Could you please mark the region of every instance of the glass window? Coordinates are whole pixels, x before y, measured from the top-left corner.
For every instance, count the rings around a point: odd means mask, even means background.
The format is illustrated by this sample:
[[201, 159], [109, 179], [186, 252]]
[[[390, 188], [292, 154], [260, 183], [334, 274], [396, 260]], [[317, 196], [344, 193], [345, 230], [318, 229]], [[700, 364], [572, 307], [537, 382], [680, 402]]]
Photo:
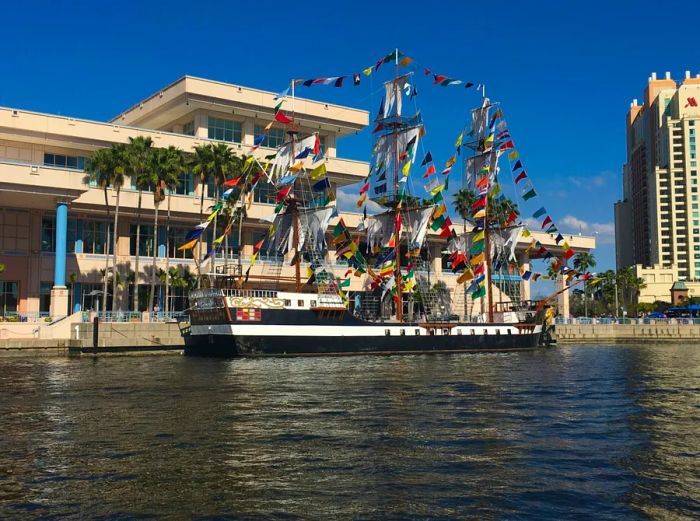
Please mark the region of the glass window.
[[239, 143], [241, 142], [242, 128], [241, 123], [237, 121], [211, 117], [208, 117], [208, 138], [223, 141]]
[[[264, 147], [273, 148], [278, 148], [283, 144], [284, 140], [284, 130], [280, 128], [271, 128], [267, 133], [265, 138], [262, 142], [260, 146]], [[255, 137], [263, 134], [264, 127], [255, 124], [254, 131]]]
[[[107, 248], [108, 254], [112, 254], [113, 236], [112, 231], [113, 227], [111, 222], [108, 226], [105, 221], [83, 221], [83, 252], [89, 254], [104, 254]], [[109, 230], [109, 243], [105, 249], [107, 239], [107, 230]]]
[[183, 173], [179, 175], [178, 184], [175, 189], [175, 193], [179, 195], [194, 195], [194, 177], [192, 173]]
[[0, 280], [0, 314], [16, 313], [19, 299], [19, 281], [4, 281]]
[[256, 185], [254, 189], [254, 201], [259, 203], [268, 204], [276, 204], [276, 191], [273, 185], [269, 183], [265, 180], [261, 179]]
[[185, 238], [190, 229], [191, 228], [175, 228], [171, 227], [169, 236], [167, 240], [167, 255], [171, 258], [180, 258], [178, 259], [192, 258], [193, 249], [185, 250], [178, 250], [178, 248], [187, 242]]
[[44, 153], [44, 166], [50, 166], [59, 167], [77, 170], [84, 170], [85, 156], [70, 156], [48, 153]]
[[[53, 216], [42, 216], [41, 241], [41, 252], [55, 252], [55, 242], [56, 238], [55, 217]], [[77, 238], [77, 219], [68, 219], [67, 228], [67, 232], [66, 249], [67, 253], [75, 253], [75, 245]]]
[[[141, 224], [139, 234], [139, 255], [141, 256], [152, 257], [154, 253], [153, 246], [154, 242], [153, 231], [153, 226], [151, 225]], [[130, 224], [130, 255], [136, 255], [136, 248], [137, 224]]]
[[194, 121], [191, 121], [184, 124], [182, 133], [186, 135], [194, 136], [195, 132]]
[[52, 282], [40, 282], [40, 312], [50, 312], [51, 294]]
[[[134, 190], [138, 190], [138, 188], [136, 184], [136, 176], [130, 176], [131, 189]], [[141, 187], [141, 191], [151, 192], [153, 191], [153, 187], [151, 186], [145, 186]]]

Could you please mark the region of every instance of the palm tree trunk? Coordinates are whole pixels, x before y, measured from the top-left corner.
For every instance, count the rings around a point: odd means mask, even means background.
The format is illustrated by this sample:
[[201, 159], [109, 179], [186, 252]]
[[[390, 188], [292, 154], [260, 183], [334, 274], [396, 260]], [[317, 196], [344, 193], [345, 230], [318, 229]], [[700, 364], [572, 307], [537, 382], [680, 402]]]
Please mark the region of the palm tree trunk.
[[139, 291], [138, 292], [139, 284], [139, 264], [140, 242], [140, 225], [142, 201], [142, 190], [139, 189], [137, 212], [137, 216], [136, 239], [135, 243], [136, 249], [135, 265], [134, 270], [134, 289], [132, 298], [133, 300], [133, 311], [138, 313], [139, 309], [138, 303]]
[[118, 235], [117, 233], [120, 201], [120, 189], [116, 188], [116, 200], [114, 222], [113, 226], [112, 259], [113, 283], [112, 293], [113, 295], [112, 312], [115, 312], [117, 307], [117, 276], [116, 278], [117, 270], [117, 241]]
[[169, 269], [169, 262], [168, 239], [170, 235], [170, 228], [171, 206], [171, 195], [169, 192], [168, 197], [167, 213], [166, 224], [166, 249], [165, 270], [166, 274], [165, 281], [165, 298], [164, 309], [166, 314], [170, 311], [169, 295], [170, 280]]
[[[107, 301], [109, 266], [109, 256], [108, 252], [110, 235], [109, 230], [110, 213], [108, 199], [107, 186], [104, 190], [105, 203], [107, 215], [106, 237], [104, 245], [105, 263], [105, 272], [103, 281], [103, 285], [102, 304], [103, 302], [102, 310], [106, 312], [107, 306]], [[114, 295], [113, 297], [113, 303], [114, 301]]]
[[[213, 232], [212, 237], [213, 237], [212, 241], [216, 240], [217, 236], [217, 230], [218, 214], [218, 210], [214, 217]], [[216, 253], [215, 251], [212, 255], [209, 272], [210, 273], [214, 272], [215, 268]], [[215, 208], [219, 203], [219, 187], [217, 183], [216, 188]]]
[[[152, 269], [148, 309], [149, 313], [153, 313], [154, 307], [154, 299], [156, 276], [156, 263], [158, 244], [158, 225], [159, 203], [155, 203], [154, 221], [154, 232], [153, 230], [154, 243], [152, 263]], [[151, 315], [151, 321], [153, 321], [153, 315]]]
[[[196, 268], [197, 270], [197, 288], [201, 287], [201, 269], [199, 259], [201, 255], [201, 245], [202, 243], [200, 238], [197, 245], [196, 253], [194, 249], [192, 250]], [[203, 215], [204, 191], [205, 187], [203, 178], [200, 177], [200, 200], [199, 225], [202, 221]]]

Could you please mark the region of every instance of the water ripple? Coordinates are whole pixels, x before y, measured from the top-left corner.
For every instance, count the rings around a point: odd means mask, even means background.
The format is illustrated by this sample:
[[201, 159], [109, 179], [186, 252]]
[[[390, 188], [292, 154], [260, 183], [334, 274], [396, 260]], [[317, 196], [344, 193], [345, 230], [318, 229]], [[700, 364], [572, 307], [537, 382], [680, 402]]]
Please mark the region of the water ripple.
[[0, 519], [140, 519], [189, 517], [196, 519], [494, 519], [519, 520], [600, 519], [700, 519], [700, 348], [696, 346], [658, 346], [569, 346], [537, 352], [474, 355], [243, 360], [212, 360], [177, 357], [80, 359], [0, 359]]

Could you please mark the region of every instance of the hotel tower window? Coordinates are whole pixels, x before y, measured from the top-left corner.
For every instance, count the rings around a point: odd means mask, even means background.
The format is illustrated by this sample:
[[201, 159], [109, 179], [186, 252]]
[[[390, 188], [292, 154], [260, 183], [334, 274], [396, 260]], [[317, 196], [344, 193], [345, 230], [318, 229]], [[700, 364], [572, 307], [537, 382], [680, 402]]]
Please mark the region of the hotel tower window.
[[220, 118], [208, 117], [208, 138], [216, 140], [240, 143], [242, 134], [242, 127], [240, 122]]
[[44, 166], [50, 166], [78, 170], [84, 170], [85, 162], [85, 156], [73, 156], [48, 153], [44, 153]]

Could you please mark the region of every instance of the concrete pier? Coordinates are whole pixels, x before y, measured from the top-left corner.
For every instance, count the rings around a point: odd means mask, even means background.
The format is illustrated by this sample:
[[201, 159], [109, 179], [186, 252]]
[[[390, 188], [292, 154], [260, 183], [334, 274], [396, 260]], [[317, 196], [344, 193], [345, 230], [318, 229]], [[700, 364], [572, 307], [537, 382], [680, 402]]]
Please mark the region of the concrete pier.
[[578, 324], [556, 325], [555, 332], [555, 337], [559, 343], [602, 343], [609, 342], [632, 343], [700, 342], [700, 324], [681, 324], [656, 323], [652, 324]]

